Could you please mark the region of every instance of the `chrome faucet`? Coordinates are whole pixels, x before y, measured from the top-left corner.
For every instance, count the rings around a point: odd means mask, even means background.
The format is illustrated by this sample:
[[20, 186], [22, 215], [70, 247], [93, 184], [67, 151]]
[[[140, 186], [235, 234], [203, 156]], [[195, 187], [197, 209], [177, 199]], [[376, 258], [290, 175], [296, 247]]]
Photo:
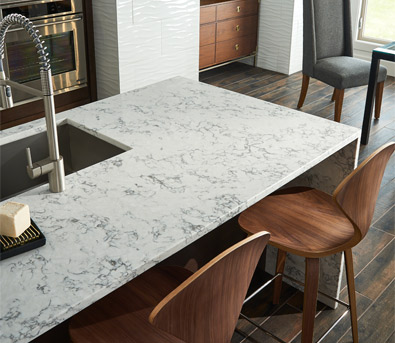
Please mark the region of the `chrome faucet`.
[[[45, 51], [41, 37], [32, 22], [24, 16], [19, 14], [9, 14], [0, 23], [0, 95], [1, 105], [4, 109], [13, 107], [13, 103], [11, 87], [15, 88], [35, 96], [43, 99], [44, 103], [45, 114], [49, 151], [49, 157], [36, 163], [32, 162], [30, 148], [26, 148], [27, 160], [28, 162], [27, 169], [28, 176], [33, 179], [48, 173], [49, 187], [52, 192], [61, 192], [65, 190], [65, 177], [63, 159], [59, 152], [56, 121], [51, 71], [48, 55]], [[36, 45], [37, 52], [39, 56], [41, 84], [42, 90], [38, 90], [7, 79], [5, 75], [3, 64], [6, 33], [10, 26], [16, 24], [24, 28]]]

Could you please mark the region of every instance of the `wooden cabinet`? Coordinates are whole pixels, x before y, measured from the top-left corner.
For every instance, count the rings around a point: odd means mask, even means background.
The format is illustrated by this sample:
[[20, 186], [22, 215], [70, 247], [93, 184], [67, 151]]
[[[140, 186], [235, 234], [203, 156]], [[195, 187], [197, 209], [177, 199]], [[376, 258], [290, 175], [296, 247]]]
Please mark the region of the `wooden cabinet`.
[[256, 52], [257, 41], [258, 11], [259, 4], [258, 0], [233, 0], [229, 1], [213, 0], [201, 0], [200, 15], [200, 55], [199, 68], [201, 69], [242, 57], [251, 55]]

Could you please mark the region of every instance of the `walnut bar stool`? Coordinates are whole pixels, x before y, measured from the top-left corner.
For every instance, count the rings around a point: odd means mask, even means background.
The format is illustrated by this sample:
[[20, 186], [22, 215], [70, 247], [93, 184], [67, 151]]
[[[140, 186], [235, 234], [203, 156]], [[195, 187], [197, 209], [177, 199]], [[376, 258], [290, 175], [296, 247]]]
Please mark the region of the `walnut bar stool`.
[[69, 331], [73, 343], [87, 342], [102, 343], [138, 343], [206, 343], [210, 342], [221, 343], [229, 343], [237, 323], [242, 305], [258, 261], [270, 237], [269, 233], [261, 231], [243, 240], [222, 253], [195, 273], [180, 267], [155, 267], [151, 269], [73, 317], [70, 323]]
[[277, 277], [274, 278], [274, 287], [273, 304], [279, 303], [285, 261], [287, 252], [305, 257], [305, 282], [302, 327], [302, 343], [309, 343], [313, 341], [314, 318], [315, 319], [319, 276], [319, 258], [344, 251], [345, 258], [352, 332], [354, 343], [358, 342], [357, 320], [352, 248], [364, 238], [370, 226], [383, 175], [388, 161], [395, 149], [395, 141], [383, 146], [371, 155], [347, 177], [342, 181], [331, 196], [319, 190], [305, 187], [299, 187], [286, 189], [276, 192], [260, 201], [242, 213], [239, 218], [239, 225], [250, 235], [265, 229], [270, 232], [271, 236], [268, 244], [278, 248], [276, 271]]

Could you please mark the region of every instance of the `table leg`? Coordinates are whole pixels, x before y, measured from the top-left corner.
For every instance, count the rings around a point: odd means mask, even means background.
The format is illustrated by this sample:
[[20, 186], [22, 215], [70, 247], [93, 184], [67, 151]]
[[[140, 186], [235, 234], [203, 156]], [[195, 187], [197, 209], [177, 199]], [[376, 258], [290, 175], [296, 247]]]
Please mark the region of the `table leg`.
[[372, 118], [372, 113], [374, 101], [374, 95], [376, 91], [376, 87], [378, 74], [380, 63], [380, 59], [376, 57], [374, 53], [372, 55], [372, 59], [370, 71], [368, 88], [367, 93], [363, 122], [361, 140], [361, 144], [368, 145], [370, 129]]

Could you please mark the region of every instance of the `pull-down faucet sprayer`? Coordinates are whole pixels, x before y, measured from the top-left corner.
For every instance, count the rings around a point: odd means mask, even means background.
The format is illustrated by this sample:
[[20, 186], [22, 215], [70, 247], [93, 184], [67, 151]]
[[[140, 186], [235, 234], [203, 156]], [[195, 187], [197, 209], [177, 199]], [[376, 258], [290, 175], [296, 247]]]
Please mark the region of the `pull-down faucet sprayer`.
[[[32, 22], [24, 16], [19, 14], [9, 14], [0, 23], [0, 94], [1, 106], [4, 108], [9, 108], [13, 106], [11, 87], [15, 88], [43, 99], [45, 112], [49, 152], [49, 157], [43, 160], [33, 164], [29, 148], [26, 149], [28, 163], [27, 170], [29, 177], [33, 179], [48, 173], [49, 183], [49, 187], [52, 192], [62, 192], [65, 188], [65, 177], [63, 159], [59, 152], [56, 122], [51, 70], [48, 55], [38, 32]], [[40, 72], [42, 91], [12, 81], [6, 78], [3, 64], [5, 44], [5, 36], [10, 26], [15, 24], [20, 26], [26, 30], [35, 44], [37, 50], [40, 67]]]

